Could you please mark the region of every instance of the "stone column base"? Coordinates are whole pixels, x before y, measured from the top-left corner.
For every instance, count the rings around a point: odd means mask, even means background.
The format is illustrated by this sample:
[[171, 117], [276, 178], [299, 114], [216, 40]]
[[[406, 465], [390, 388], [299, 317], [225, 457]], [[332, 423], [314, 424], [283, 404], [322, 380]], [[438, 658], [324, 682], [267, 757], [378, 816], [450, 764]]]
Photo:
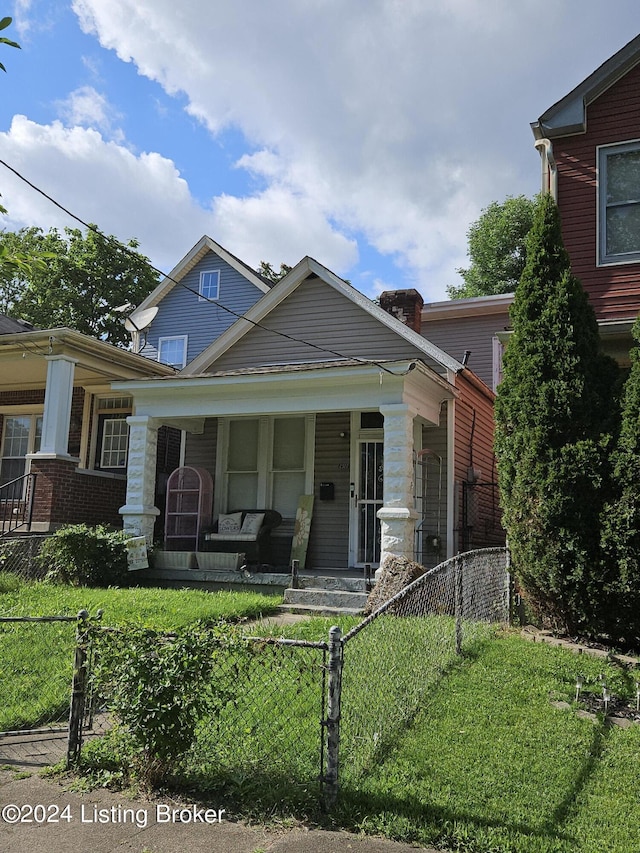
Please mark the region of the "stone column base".
[[153, 506], [136, 506], [124, 505], [119, 511], [122, 517], [124, 531], [134, 536], [145, 536], [149, 547], [153, 545], [154, 528], [156, 519], [160, 514], [160, 510]]
[[380, 567], [376, 572], [376, 581], [380, 576], [382, 566], [387, 556], [398, 557], [403, 557], [411, 560], [415, 559], [415, 524], [418, 514], [414, 508], [402, 507], [391, 507], [385, 506], [378, 511], [377, 516], [381, 522], [381, 546]]

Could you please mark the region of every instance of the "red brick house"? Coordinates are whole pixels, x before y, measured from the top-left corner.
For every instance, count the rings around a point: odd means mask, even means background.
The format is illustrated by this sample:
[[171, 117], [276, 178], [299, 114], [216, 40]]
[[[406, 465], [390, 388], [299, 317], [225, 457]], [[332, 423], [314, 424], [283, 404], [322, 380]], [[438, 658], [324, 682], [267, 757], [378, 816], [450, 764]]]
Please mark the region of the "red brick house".
[[544, 112], [531, 126], [542, 161], [542, 190], [552, 192], [561, 211], [563, 238], [571, 259], [573, 271], [587, 291], [597, 316], [605, 349], [623, 364], [628, 363], [631, 325], [640, 311], [640, 36], [635, 37], [563, 98]]
[[[143, 377], [174, 375], [174, 369], [65, 328], [35, 330], [30, 325], [5, 317], [0, 317], [0, 532], [50, 532], [64, 524], [80, 522], [120, 525], [119, 510], [125, 499], [128, 444], [127, 417], [132, 414], [132, 398], [111, 390], [111, 381]], [[162, 500], [161, 486], [178, 462], [179, 445], [167, 430], [159, 437], [158, 472], [159, 493], [157, 499]]]

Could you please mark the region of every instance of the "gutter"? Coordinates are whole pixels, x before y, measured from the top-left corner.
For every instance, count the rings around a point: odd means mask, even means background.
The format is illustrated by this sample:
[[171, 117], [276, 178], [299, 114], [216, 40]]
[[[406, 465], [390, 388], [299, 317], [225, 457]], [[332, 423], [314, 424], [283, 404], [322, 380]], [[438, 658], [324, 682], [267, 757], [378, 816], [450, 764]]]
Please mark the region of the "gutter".
[[558, 195], [557, 178], [557, 165], [553, 153], [553, 148], [552, 143], [547, 137], [537, 138], [534, 145], [540, 154], [542, 163], [542, 192], [551, 194], [552, 198], [557, 202]]

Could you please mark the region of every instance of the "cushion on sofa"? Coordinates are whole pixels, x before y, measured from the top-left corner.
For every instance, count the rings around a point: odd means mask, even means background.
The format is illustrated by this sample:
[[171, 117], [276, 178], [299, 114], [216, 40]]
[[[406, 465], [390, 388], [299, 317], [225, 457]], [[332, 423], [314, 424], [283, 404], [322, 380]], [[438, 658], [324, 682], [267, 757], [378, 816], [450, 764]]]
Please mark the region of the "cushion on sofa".
[[225, 514], [220, 514], [218, 521], [218, 533], [226, 535], [240, 533], [242, 522], [242, 512], [235, 512], [237, 513]]
[[248, 534], [257, 535], [261, 528], [265, 517], [265, 513], [256, 512], [254, 513], [247, 513], [242, 524], [240, 532], [243, 534]]

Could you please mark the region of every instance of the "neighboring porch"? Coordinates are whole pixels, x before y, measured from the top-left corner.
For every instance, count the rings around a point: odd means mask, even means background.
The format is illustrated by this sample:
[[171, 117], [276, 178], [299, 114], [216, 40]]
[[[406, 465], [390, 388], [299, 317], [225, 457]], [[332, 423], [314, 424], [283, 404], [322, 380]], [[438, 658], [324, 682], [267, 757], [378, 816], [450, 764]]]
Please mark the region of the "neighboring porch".
[[[426, 565], [434, 565], [453, 553], [452, 412], [455, 388], [423, 363], [402, 361], [378, 365], [338, 362], [250, 369], [204, 376], [115, 384], [113, 389], [132, 393], [136, 415], [129, 418], [130, 438], [127, 502], [121, 509], [125, 528], [153, 541], [161, 510], [154, 504], [157, 433], [162, 424], [184, 430], [181, 464], [209, 472], [213, 492], [210, 522], [241, 508], [276, 509], [284, 520], [271, 534], [271, 560], [268, 566], [247, 565], [247, 572], [288, 576], [296, 508], [301, 495], [315, 496], [306, 561], [301, 569], [326, 574], [332, 572], [363, 579], [365, 564], [375, 570], [387, 555], [417, 558]], [[182, 550], [198, 551], [197, 540]], [[191, 569], [192, 581], [201, 569]]]

